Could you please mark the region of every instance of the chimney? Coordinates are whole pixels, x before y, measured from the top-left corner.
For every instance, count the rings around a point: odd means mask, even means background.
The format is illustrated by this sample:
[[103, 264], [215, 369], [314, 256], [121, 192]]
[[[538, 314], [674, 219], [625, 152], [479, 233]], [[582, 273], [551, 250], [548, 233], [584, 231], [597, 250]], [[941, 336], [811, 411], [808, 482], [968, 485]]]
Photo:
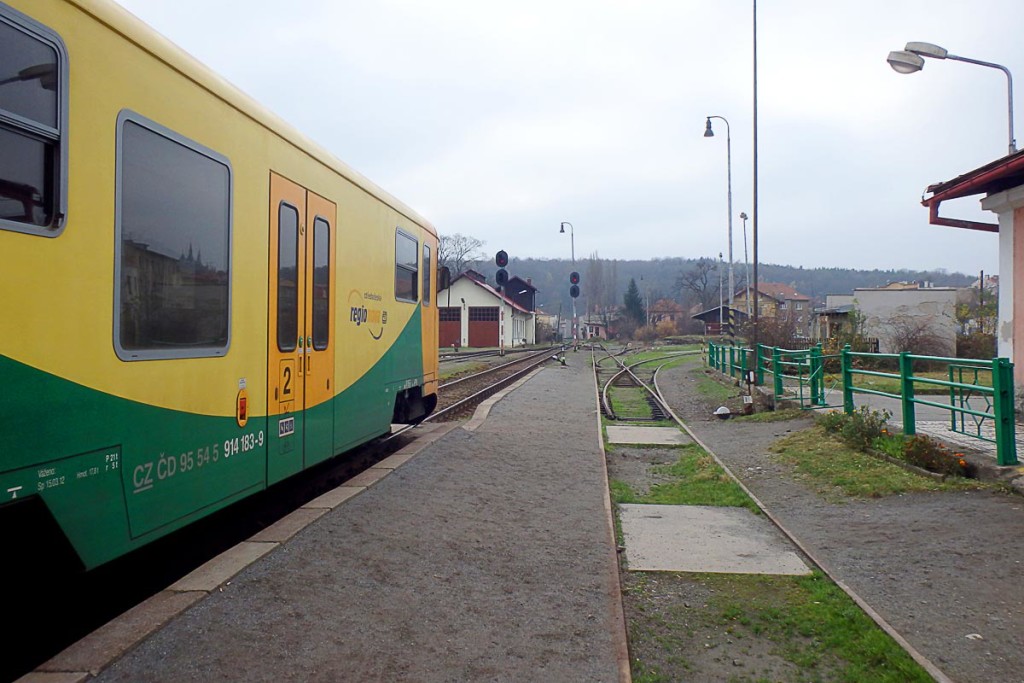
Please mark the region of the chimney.
[[532, 286], [532, 278], [528, 277], [527, 280], [527, 284], [531, 286]]

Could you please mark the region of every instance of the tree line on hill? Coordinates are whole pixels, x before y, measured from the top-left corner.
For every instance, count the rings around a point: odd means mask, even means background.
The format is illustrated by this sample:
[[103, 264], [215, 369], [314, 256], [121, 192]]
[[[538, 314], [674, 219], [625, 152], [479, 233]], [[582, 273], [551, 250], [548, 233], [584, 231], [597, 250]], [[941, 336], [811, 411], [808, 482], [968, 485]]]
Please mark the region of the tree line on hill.
[[[663, 299], [677, 302], [687, 310], [699, 304], [703, 310], [718, 305], [720, 293], [723, 300], [728, 300], [728, 266], [714, 259], [677, 257], [646, 260], [605, 259], [596, 252], [573, 263], [570, 259], [511, 258], [507, 269], [510, 275], [530, 280], [538, 290], [536, 299], [539, 309], [550, 314], [571, 310], [569, 274], [574, 270], [581, 275], [581, 294], [576, 304], [580, 314], [624, 306], [624, 297], [631, 280], [635, 281], [641, 301], [647, 306]], [[968, 287], [978, 275], [938, 270], [882, 269], [865, 270], [831, 267], [806, 268], [802, 266], [761, 263], [759, 267], [759, 279], [763, 282], [782, 283], [811, 298], [814, 304], [822, 304], [828, 294], [851, 294], [855, 288], [879, 287], [896, 281], [925, 281], [937, 286]], [[485, 254], [483, 242], [472, 237], [443, 235], [438, 257], [440, 264], [449, 266], [453, 276], [470, 268], [484, 275], [492, 285], [497, 268], [491, 256]], [[744, 263], [733, 264], [734, 283], [737, 289], [744, 287], [747, 281]]]

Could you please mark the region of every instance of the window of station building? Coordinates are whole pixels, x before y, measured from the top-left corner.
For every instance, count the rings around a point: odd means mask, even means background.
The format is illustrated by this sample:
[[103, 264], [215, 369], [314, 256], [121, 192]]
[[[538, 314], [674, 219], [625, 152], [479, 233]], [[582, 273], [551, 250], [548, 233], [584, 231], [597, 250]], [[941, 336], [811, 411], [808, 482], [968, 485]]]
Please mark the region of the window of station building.
[[497, 322], [499, 319], [499, 307], [469, 307], [469, 322]]
[[395, 271], [395, 295], [398, 300], [416, 303], [418, 297], [418, 241], [413, 237], [399, 228], [396, 232]]
[[313, 346], [315, 350], [325, 350], [329, 344], [330, 267], [330, 225], [323, 217], [317, 217], [314, 221], [313, 244], [313, 271], [312, 334]]
[[442, 322], [457, 322], [461, 321], [461, 309], [458, 307], [439, 307], [439, 320]]
[[429, 245], [423, 244], [423, 275], [422, 302], [424, 306], [429, 306], [431, 299], [431, 250]]
[[118, 118], [116, 185], [116, 279], [114, 320], [115, 350], [122, 360], [137, 360], [225, 355], [230, 344], [231, 168], [227, 158], [135, 113], [123, 111]]
[[67, 119], [68, 63], [66, 50], [60, 37], [54, 32], [31, 19], [0, 3], [0, 151], [0, 228], [53, 237], [61, 232], [66, 212], [67, 156]]

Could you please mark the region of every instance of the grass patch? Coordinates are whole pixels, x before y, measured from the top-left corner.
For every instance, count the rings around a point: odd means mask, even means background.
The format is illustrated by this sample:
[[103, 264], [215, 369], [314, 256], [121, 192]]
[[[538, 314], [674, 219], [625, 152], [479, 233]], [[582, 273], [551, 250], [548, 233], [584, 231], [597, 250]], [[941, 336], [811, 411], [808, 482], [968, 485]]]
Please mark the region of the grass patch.
[[741, 415], [735, 416], [729, 419], [745, 422], [764, 423], [784, 421], [792, 420], [808, 416], [807, 412], [800, 409], [792, 408], [773, 411], [766, 411], [749, 415]]
[[[901, 394], [901, 384], [899, 378], [889, 378], [855, 374], [853, 376], [853, 386], [899, 395]], [[914, 386], [915, 395], [949, 395], [949, 388], [915, 381]], [[915, 378], [924, 378], [949, 381], [948, 371], [915, 372]], [[830, 373], [823, 376], [827, 385], [842, 387], [842, 375], [837, 373]], [[979, 372], [977, 380], [978, 386], [991, 387], [991, 373]], [[972, 374], [969, 379], [965, 372], [964, 382], [969, 383], [974, 380]], [[890, 370], [881, 370], [885, 372], [895, 372]]]
[[698, 378], [696, 386], [697, 391], [704, 397], [710, 399], [714, 402], [723, 402], [735, 398], [737, 389], [734, 386], [726, 385], [707, 375], [704, 375]]
[[834, 500], [844, 496], [874, 498], [909, 492], [961, 490], [984, 486], [975, 480], [957, 479], [942, 482], [910, 472], [896, 465], [876, 458], [854, 449], [817, 426], [789, 435], [775, 442], [770, 448], [782, 461], [794, 466], [799, 476], [821, 495]]
[[621, 418], [649, 418], [653, 415], [651, 407], [647, 400], [648, 392], [640, 387], [613, 387], [609, 389], [608, 395], [616, 415]]
[[451, 380], [463, 376], [480, 372], [490, 367], [487, 363], [476, 362], [453, 363], [449, 366], [443, 366], [439, 373], [439, 378], [442, 382]]
[[897, 683], [933, 680], [842, 591], [819, 571], [807, 577], [755, 576], [733, 577], [725, 575], [711, 575], [705, 578], [716, 590], [709, 606], [722, 624], [741, 626], [751, 633], [775, 643], [781, 656], [808, 673], [829, 669], [837, 680], [854, 682], [866, 680]]
[[627, 611], [633, 681], [653, 682], [689, 680], [754, 681], [822, 681], [908, 683], [932, 681], [928, 674], [820, 571], [802, 577], [784, 576], [669, 573], [630, 573], [625, 577], [624, 598]]
[[660, 481], [652, 486], [649, 492], [643, 495], [638, 494], [626, 483], [616, 480], [610, 482], [612, 499], [617, 504], [637, 503], [641, 504], [698, 505], [745, 507], [755, 512], [760, 512], [756, 505], [733, 479], [701, 448], [695, 444], [679, 445], [680, 457], [675, 463], [668, 465], [659, 465], [652, 467], [651, 472]]

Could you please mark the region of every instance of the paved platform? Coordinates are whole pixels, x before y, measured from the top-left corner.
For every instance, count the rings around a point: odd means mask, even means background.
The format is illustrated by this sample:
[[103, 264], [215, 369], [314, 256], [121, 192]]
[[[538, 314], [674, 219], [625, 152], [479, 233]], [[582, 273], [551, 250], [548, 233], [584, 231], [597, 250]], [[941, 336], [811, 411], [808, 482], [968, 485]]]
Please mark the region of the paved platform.
[[811, 571], [782, 533], [765, 518], [744, 508], [686, 505], [619, 504], [620, 518], [629, 569], [633, 571], [675, 571], [723, 573], [803, 575]]
[[[458, 426], [416, 453], [396, 454], [354, 482], [290, 516], [233, 551], [234, 559], [218, 559], [100, 631], [105, 631], [57, 656], [29, 680], [83, 680], [91, 672], [100, 681], [244, 680], [249, 681], [425, 681], [628, 680], [628, 661], [604, 463], [600, 446], [592, 371], [582, 363], [548, 367], [490, 407], [490, 415], [470, 431]], [[121, 657], [108, 666], [100, 655]], [[139, 631], [152, 634], [136, 644]]]
[[692, 439], [676, 427], [623, 426], [607, 426], [608, 443], [630, 445], [679, 445], [692, 443]]

